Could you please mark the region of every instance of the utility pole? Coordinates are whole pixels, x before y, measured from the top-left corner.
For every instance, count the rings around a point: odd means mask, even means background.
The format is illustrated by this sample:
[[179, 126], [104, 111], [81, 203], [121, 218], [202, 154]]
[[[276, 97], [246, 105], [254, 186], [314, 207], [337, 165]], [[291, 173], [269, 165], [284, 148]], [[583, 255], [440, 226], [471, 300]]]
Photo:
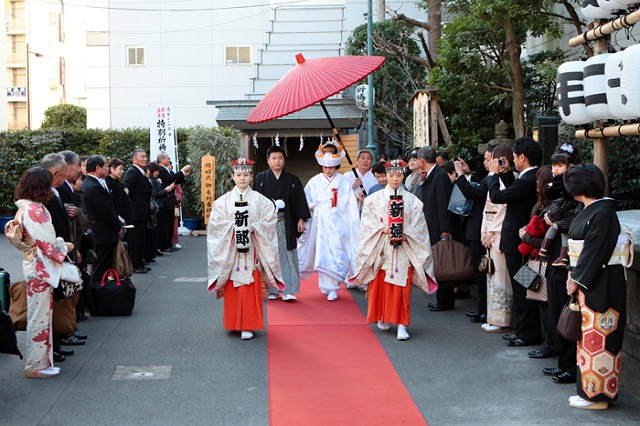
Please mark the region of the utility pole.
[[[372, 152], [373, 159], [377, 157], [377, 146], [374, 140], [374, 120], [373, 77], [373, 73], [370, 73], [367, 78], [368, 90], [367, 128], [367, 140], [366, 149]], [[367, 56], [373, 56], [373, 37], [372, 0], [367, 0], [368, 5], [367, 20]]]

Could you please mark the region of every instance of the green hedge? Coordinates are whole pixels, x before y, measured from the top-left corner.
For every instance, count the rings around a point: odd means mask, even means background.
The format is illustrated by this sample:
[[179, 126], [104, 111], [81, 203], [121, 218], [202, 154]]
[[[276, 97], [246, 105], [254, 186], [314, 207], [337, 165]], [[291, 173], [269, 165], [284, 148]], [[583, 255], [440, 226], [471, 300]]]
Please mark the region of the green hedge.
[[[32, 130], [0, 132], [0, 169], [4, 172], [0, 178], [0, 215], [12, 214], [15, 210], [14, 191], [24, 171], [37, 164], [42, 157], [48, 153], [70, 150], [80, 155], [96, 154], [103, 155], [108, 159], [116, 156], [129, 164], [131, 152], [137, 147], [149, 152], [149, 128], [129, 128], [116, 130], [111, 129], [105, 130], [94, 129], [82, 130]], [[194, 173], [183, 187], [184, 194], [183, 211], [185, 217], [202, 215], [202, 206], [200, 202], [200, 157], [207, 153], [216, 156], [218, 167], [216, 173], [216, 197], [221, 196], [233, 186], [230, 176], [229, 160], [241, 155], [240, 143], [235, 128], [212, 128], [195, 127], [177, 130], [179, 166], [192, 164]]]

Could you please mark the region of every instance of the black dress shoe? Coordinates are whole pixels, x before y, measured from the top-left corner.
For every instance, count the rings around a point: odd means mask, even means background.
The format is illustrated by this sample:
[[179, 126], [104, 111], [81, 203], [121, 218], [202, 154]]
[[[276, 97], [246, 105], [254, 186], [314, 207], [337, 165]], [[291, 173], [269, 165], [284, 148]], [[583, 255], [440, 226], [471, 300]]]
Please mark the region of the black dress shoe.
[[77, 321], [84, 321], [88, 319], [88, 317], [83, 313], [79, 313], [75, 316], [77, 317]]
[[528, 346], [532, 344], [521, 339], [518, 338], [514, 340], [510, 340], [506, 341], [507, 346], [515, 346], [517, 347]]
[[137, 268], [132, 271], [135, 273], [142, 274], [146, 274], [148, 272], [147, 269], [143, 268]]
[[53, 353], [53, 358], [54, 362], [62, 362], [65, 360], [65, 356], [56, 352]]
[[428, 303], [428, 307], [431, 308], [436, 306], [439, 304], [436, 302], [430, 302], [432, 303]]
[[434, 312], [447, 311], [455, 309], [452, 307], [445, 306], [437, 303], [433, 306], [429, 306], [429, 310]]
[[61, 347], [54, 352], [64, 356], [70, 356], [74, 355], [74, 351], [75, 350], [71, 349]]
[[80, 340], [85, 340], [89, 337], [85, 334], [83, 334], [75, 332], [74, 331], [73, 336], [76, 338]]
[[480, 312], [476, 312], [468, 311], [464, 313], [466, 316], [472, 318], [481, 316], [483, 314]]
[[527, 354], [530, 358], [535, 359], [547, 358], [553, 355], [555, 352], [553, 348], [549, 346], [545, 345], [541, 349], [528, 352], [528, 354]]
[[577, 379], [576, 375], [568, 372], [563, 372], [562, 374], [552, 377], [553, 381], [557, 383], [562, 384], [576, 383]]
[[517, 335], [515, 334], [503, 334], [502, 337], [503, 340], [509, 341], [518, 339]]
[[164, 253], [171, 253], [175, 251], [173, 248], [166, 248], [161, 250]]
[[565, 373], [565, 370], [560, 368], [554, 367], [550, 367], [546, 368], [542, 368], [544, 369], [542, 371], [544, 375], [551, 376], [557, 376], [562, 374]]
[[144, 260], [145, 263], [151, 263], [156, 262], [156, 259], [147, 259], [149, 260]]
[[487, 322], [487, 318], [485, 314], [475, 317], [471, 317], [470, 320], [473, 323], [485, 323]]
[[165, 254], [158, 249], [156, 249], [156, 253], [155, 251], [156, 256], [162, 256]]
[[78, 345], [85, 345], [85, 341], [77, 338], [73, 335], [63, 339], [60, 339], [60, 344], [65, 345], [77, 346]]
[[147, 266], [143, 267], [143, 269], [144, 269], [148, 272], [152, 270], [152, 268]]

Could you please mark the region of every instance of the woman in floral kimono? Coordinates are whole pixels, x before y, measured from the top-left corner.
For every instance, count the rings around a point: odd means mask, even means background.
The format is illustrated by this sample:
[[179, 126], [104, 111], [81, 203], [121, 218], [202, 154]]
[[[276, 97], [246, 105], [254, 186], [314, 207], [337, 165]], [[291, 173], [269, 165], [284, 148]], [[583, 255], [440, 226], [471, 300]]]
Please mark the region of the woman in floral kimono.
[[[594, 164], [581, 164], [570, 168], [564, 175], [565, 190], [586, 207], [573, 220], [569, 229], [571, 266], [567, 282], [567, 294], [571, 295], [577, 292], [582, 316], [582, 339], [578, 342], [577, 357], [578, 362], [577, 383], [577, 395], [569, 398], [570, 406], [583, 409], [607, 409], [609, 403], [617, 399], [618, 393], [624, 328], [626, 321], [626, 274], [624, 269], [628, 262], [631, 254], [619, 248], [621, 227], [616, 212], [617, 201], [604, 197], [604, 176]], [[571, 240], [584, 243], [580, 252], [574, 252]], [[626, 251], [634, 250], [628, 244]], [[573, 260], [577, 255], [577, 262]]]
[[[506, 204], [496, 204], [492, 203], [488, 193], [481, 228], [481, 242], [490, 252], [490, 256], [494, 264], [494, 273], [487, 276], [487, 322], [481, 326], [485, 332], [505, 332], [509, 330], [512, 317], [513, 297], [512, 286], [507, 268], [505, 254], [499, 250], [502, 228], [506, 213]], [[491, 164], [495, 167], [499, 167], [500, 173], [500, 190], [506, 188], [504, 181], [514, 181], [514, 172], [513, 153], [510, 147], [506, 145], [498, 145], [493, 149]], [[499, 166], [498, 161], [504, 157], [509, 161], [509, 167]]]
[[240, 331], [242, 340], [250, 340], [253, 336], [252, 330], [263, 329], [262, 278], [269, 285], [279, 290], [284, 288], [278, 253], [277, 224], [277, 214], [273, 202], [249, 187], [253, 176], [253, 161], [241, 158], [232, 162], [233, 172], [232, 178], [236, 184], [234, 188], [214, 202], [209, 219], [207, 233], [208, 267], [208, 292], [217, 292], [218, 298], [224, 297], [223, 327], [228, 330]]
[[25, 369], [27, 377], [40, 378], [52, 377], [60, 374], [60, 369], [53, 366], [52, 337], [52, 317], [53, 301], [52, 288], [58, 286], [62, 268], [67, 252], [73, 249], [73, 244], [56, 237], [50, 214], [44, 206], [52, 195], [51, 189], [52, 177], [50, 171], [38, 167], [25, 171], [15, 191], [19, 210], [16, 216], [23, 229], [23, 236], [22, 240], [25, 244], [23, 271], [27, 284], [27, 357]]
[[300, 277], [305, 280], [314, 272], [318, 272], [319, 288], [329, 301], [337, 301], [340, 283], [344, 281], [352, 274], [359, 222], [359, 212], [358, 205], [349, 181], [342, 175], [336, 172], [345, 157], [345, 151], [334, 139], [320, 146], [315, 154], [316, 160], [322, 168], [322, 172], [310, 179], [304, 190], [308, 205], [312, 216], [298, 242], [297, 250], [298, 254]]
[[368, 306], [367, 321], [375, 323], [380, 330], [389, 330], [391, 324], [397, 324], [397, 340], [409, 340], [409, 335], [406, 328], [410, 323], [410, 306], [411, 286], [414, 285], [429, 294], [436, 291], [437, 285], [434, 279], [433, 263], [429, 234], [423, 212], [422, 202], [403, 187], [405, 162], [400, 159], [385, 163], [388, 186], [364, 199], [360, 228], [354, 275], [348, 282], [368, 282]]

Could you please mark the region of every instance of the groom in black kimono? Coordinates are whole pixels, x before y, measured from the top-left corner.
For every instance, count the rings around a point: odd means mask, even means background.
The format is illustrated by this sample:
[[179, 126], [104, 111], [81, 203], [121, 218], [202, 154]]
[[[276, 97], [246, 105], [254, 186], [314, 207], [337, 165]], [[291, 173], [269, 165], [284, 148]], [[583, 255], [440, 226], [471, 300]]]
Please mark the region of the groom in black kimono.
[[[274, 202], [278, 212], [278, 230], [277, 228], [279, 253], [285, 287], [282, 297], [283, 301], [292, 301], [296, 300], [295, 294], [299, 293], [300, 282], [297, 252], [297, 237], [304, 231], [305, 221], [311, 217], [302, 183], [297, 176], [284, 170], [285, 160], [285, 153], [282, 147], [273, 145], [267, 151], [267, 161], [270, 169], [260, 173], [255, 177], [253, 189], [259, 192]], [[269, 288], [269, 299], [273, 300], [277, 298], [278, 290]]]

